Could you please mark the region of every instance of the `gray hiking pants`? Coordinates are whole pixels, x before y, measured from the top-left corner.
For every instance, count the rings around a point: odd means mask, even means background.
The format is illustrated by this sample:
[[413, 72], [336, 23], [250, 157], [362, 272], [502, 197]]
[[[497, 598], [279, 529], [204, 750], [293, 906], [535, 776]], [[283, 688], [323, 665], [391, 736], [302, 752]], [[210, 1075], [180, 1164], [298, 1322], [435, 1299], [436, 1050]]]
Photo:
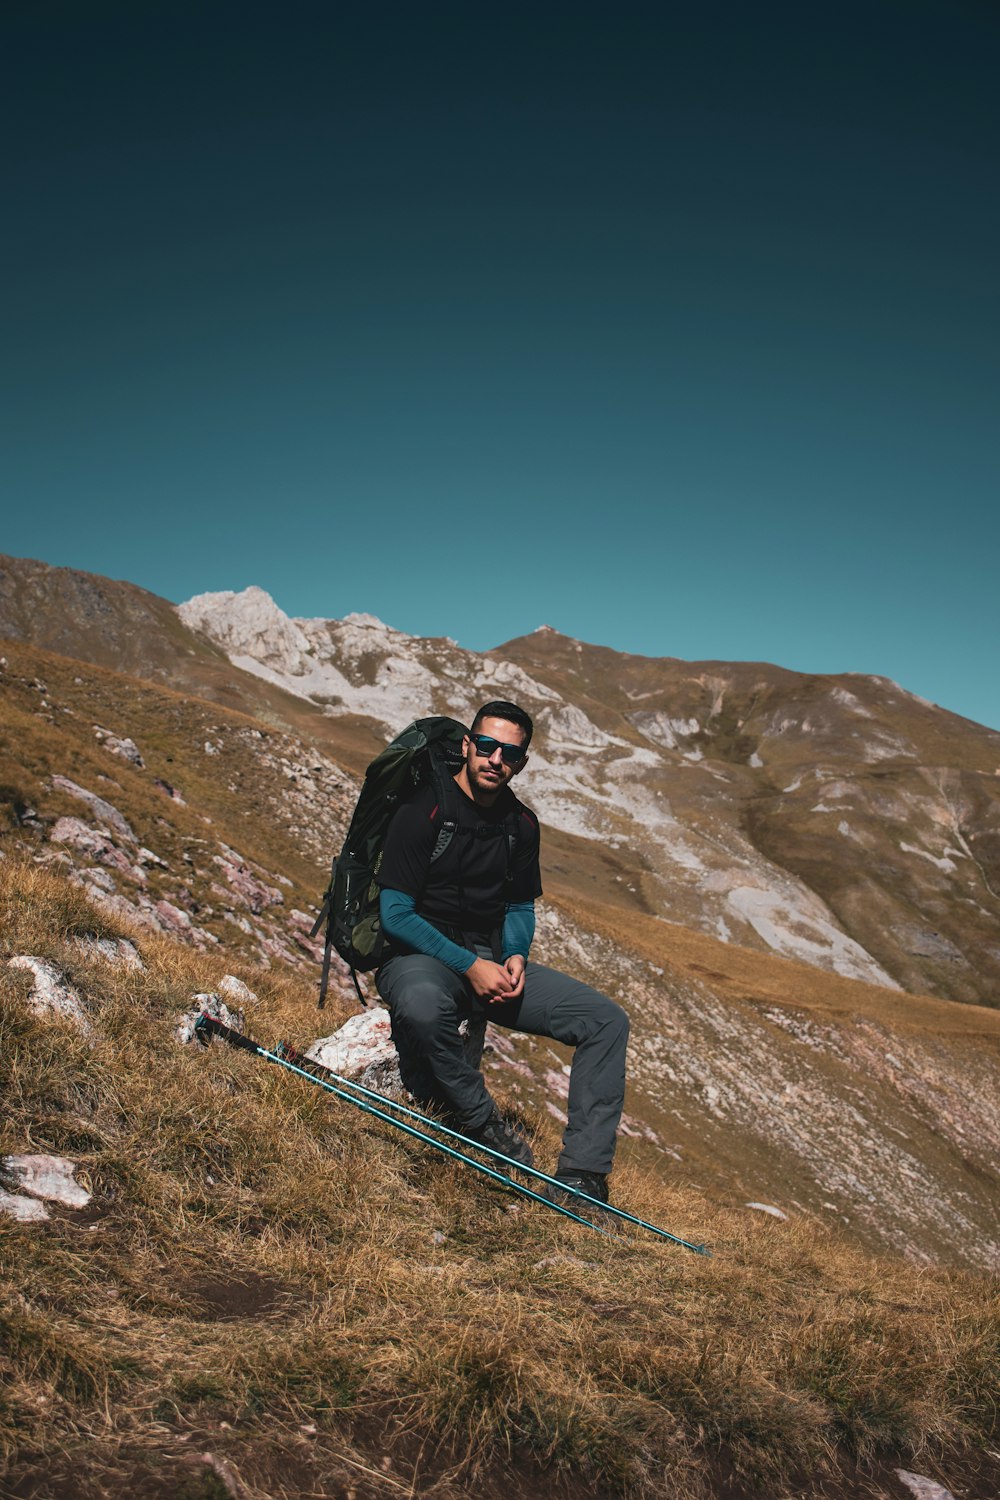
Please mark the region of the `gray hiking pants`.
[[[389, 1010], [404, 1085], [417, 1100], [443, 1109], [463, 1129], [474, 1132], [485, 1124], [494, 1107], [478, 1065], [486, 1022], [555, 1040], [575, 1048], [569, 1082], [568, 1119], [557, 1171], [573, 1169], [605, 1174], [611, 1171], [618, 1122], [623, 1108], [628, 1017], [618, 1005], [589, 986], [552, 969], [528, 962], [523, 995], [516, 1001], [492, 1004], [480, 1001], [462, 977], [437, 960], [419, 953], [392, 957], [376, 974], [377, 987]], [[464, 1020], [468, 1025], [464, 1039], [458, 1029]]]

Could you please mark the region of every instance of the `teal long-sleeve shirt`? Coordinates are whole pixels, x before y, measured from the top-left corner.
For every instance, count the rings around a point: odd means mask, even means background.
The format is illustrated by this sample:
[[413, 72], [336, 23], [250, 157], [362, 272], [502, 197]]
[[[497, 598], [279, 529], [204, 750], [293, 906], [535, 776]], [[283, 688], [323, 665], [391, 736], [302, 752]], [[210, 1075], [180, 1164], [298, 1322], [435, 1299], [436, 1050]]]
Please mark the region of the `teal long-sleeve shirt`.
[[[464, 974], [476, 959], [476, 954], [449, 939], [417, 912], [415, 898], [397, 890], [383, 889], [380, 896], [380, 916], [383, 932], [408, 948], [437, 959], [458, 974]], [[517, 953], [527, 959], [535, 928], [534, 901], [507, 905], [503, 924], [501, 956], [503, 961]]]

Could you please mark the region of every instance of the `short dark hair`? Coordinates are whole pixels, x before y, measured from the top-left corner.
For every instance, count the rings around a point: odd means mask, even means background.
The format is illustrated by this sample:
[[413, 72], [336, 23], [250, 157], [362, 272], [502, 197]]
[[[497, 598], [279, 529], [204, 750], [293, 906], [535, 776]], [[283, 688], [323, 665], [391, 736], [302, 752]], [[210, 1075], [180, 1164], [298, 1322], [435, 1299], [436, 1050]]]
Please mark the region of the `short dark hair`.
[[474, 736], [483, 720], [488, 717], [498, 718], [514, 723], [524, 730], [525, 736], [523, 747], [526, 753], [531, 740], [533, 731], [533, 721], [528, 713], [511, 702], [495, 700], [485, 704], [477, 710], [469, 733]]

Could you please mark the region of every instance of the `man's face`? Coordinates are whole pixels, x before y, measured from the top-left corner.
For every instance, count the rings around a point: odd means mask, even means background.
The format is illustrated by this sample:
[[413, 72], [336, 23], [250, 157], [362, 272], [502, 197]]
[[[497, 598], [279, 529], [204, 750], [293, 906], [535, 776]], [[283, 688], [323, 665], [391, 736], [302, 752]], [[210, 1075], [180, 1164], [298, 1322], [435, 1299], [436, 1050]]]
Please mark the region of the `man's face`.
[[[474, 794], [492, 800], [525, 765], [527, 757], [524, 753], [515, 764], [510, 761], [510, 750], [501, 747], [517, 746], [519, 750], [524, 744], [525, 732], [521, 726], [500, 718], [486, 717], [475, 728], [475, 737], [467, 736], [463, 742], [468, 779]], [[489, 746], [478, 747], [475, 742], [485, 736], [495, 742], [491, 750]]]

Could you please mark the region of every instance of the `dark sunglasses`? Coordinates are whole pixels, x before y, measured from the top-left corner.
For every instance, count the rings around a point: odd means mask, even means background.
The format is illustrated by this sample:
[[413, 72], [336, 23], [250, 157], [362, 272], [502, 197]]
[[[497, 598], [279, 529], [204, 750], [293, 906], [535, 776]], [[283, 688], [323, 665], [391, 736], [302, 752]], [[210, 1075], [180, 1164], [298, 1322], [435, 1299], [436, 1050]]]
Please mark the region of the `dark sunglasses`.
[[488, 735], [478, 734], [470, 737], [479, 755], [485, 758], [489, 758], [499, 749], [504, 763], [512, 767], [520, 764], [525, 758], [525, 750], [523, 746], [502, 742]]

